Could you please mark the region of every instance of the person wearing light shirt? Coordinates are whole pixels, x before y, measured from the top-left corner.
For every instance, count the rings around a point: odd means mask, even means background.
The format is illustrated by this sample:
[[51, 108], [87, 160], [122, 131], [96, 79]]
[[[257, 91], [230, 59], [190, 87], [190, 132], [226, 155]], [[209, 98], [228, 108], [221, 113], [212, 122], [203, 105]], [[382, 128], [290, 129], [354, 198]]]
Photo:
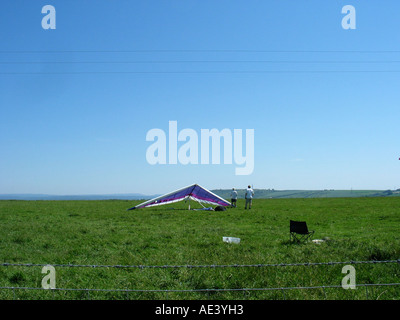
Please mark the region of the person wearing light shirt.
[[236, 207], [237, 199], [238, 195], [236, 190], [233, 187], [231, 194], [231, 205], [232, 207]]
[[252, 199], [254, 195], [254, 192], [250, 185], [249, 185], [245, 193], [245, 208], [246, 210], [248, 205], [249, 207], [249, 209], [251, 209], [252, 203]]

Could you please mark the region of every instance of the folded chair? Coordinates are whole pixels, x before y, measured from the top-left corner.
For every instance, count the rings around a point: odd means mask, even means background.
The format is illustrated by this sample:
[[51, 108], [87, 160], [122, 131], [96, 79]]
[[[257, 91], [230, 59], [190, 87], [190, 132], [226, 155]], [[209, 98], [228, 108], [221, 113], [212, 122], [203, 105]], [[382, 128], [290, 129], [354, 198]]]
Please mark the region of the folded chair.
[[298, 221], [294, 221], [290, 220], [290, 241], [299, 242], [304, 242], [313, 237], [314, 231], [309, 231], [306, 222]]

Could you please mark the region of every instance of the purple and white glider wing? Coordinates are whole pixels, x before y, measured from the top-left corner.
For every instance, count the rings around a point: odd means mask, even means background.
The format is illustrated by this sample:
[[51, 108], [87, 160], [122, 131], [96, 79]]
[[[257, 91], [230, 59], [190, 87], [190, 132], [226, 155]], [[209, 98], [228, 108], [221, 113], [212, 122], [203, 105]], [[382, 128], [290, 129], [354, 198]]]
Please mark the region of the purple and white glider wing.
[[136, 206], [129, 209], [128, 210], [157, 206], [182, 201], [188, 199], [192, 199], [202, 203], [205, 203], [213, 205], [230, 206], [229, 202], [218, 196], [206, 189], [196, 184], [190, 186], [182, 188], [173, 192], [160, 196], [144, 202]]

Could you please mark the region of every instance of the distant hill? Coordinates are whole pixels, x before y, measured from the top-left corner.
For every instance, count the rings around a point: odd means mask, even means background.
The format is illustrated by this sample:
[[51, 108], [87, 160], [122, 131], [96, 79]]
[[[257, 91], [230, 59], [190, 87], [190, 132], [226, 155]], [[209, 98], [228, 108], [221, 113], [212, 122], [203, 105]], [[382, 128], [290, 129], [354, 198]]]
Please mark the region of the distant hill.
[[[255, 194], [254, 198], [259, 199], [299, 198], [329, 198], [352, 197], [377, 197], [400, 196], [400, 189], [394, 190], [285, 190], [263, 189], [255, 189]], [[130, 194], [81, 195], [59, 195], [37, 194], [0, 194], [0, 200], [115, 200], [145, 200], [160, 196], [158, 195], [146, 195], [135, 193]], [[229, 201], [230, 197], [231, 189], [219, 189], [217, 190], [212, 190], [212, 192]], [[244, 198], [245, 189], [237, 189], [239, 200]]]
[[146, 195], [135, 193], [131, 194], [126, 194], [92, 195], [58, 195], [36, 194], [0, 194], [0, 200], [111, 200], [115, 199], [122, 200], [145, 200], [150, 199], [158, 195]]
[[[285, 190], [263, 189], [254, 189], [255, 193], [254, 198], [264, 199], [287, 198], [328, 198], [351, 197], [379, 197], [396, 196], [400, 196], [400, 189], [394, 190]], [[220, 190], [213, 190], [214, 193], [220, 196], [225, 199], [230, 199], [231, 189], [226, 190], [222, 189]], [[244, 197], [245, 189], [237, 189], [239, 199]]]

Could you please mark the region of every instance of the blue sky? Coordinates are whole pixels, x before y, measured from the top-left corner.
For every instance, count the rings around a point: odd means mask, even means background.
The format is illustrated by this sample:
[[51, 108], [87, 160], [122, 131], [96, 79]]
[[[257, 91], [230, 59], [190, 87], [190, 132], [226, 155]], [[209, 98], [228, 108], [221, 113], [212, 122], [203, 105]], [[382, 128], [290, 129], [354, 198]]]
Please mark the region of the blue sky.
[[[207, 188], [243, 188], [250, 184], [257, 188], [294, 189], [400, 189], [400, 145], [399, 140], [400, 62], [400, 3], [396, 1], [303, 1], [207, 0], [109, 1], [7, 0], [0, 4], [0, 193], [96, 194], [137, 192], [151, 194], [167, 192], [196, 182]], [[246, 176], [235, 175], [235, 165], [150, 165], [146, 160], [146, 150], [152, 144], [146, 140], [146, 132], [158, 127], [168, 133], [168, 121], [178, 121], [178, 130], [189, 128], [199, 133], [201, 129], [254, 129], [254, 172]], [[41, 25], [43, 5], [52, 4], [56, 10], [56, 30], [44, 30]], [[342, 7], [349, 4], [356, 8], [356, 30], [342, 29]]]

